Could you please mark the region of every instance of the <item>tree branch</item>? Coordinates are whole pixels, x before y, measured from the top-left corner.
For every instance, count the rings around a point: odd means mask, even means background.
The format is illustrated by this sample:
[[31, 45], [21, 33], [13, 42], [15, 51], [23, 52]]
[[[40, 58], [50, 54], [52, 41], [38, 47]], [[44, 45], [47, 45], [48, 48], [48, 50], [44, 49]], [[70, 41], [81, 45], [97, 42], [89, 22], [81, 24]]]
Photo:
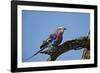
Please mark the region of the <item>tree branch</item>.
[[[48, 62], [49, 61], [54, 61], [55, 60], [62, 54], [69, 51], [70, 50], [74, 50], [72, 49], [77, 50], [83, 48], [86, 50], [88, 50], [86, 51], [84, 51], [82, 57], [82, 59], [89, 59], [90, 58], [90, 54], [87, 55], [89, 56], [87, 58], [86, 56], [86, 52], [88, 51], [88, 54], [89, 53], [90, 49], [90, 38], [89, 40], [88, 36], [84, 36], [86, 37], [80, 37], [80, 38], [68, 41], [67, 41], [60, 45], [56, 51], [49, 54]], [[49, 48], [49, 50], [50, 50], [50, 49]]]

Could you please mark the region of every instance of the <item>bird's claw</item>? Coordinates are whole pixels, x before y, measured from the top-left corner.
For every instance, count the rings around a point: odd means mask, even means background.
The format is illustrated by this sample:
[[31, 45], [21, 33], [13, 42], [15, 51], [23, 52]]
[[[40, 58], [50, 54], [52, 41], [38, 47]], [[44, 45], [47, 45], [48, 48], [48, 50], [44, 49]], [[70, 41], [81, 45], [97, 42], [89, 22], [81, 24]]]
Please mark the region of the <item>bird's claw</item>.
[[47, 54], [50, 55], [52, 52], [47, 51], [43, 51], [39, 53], [43, 54]]

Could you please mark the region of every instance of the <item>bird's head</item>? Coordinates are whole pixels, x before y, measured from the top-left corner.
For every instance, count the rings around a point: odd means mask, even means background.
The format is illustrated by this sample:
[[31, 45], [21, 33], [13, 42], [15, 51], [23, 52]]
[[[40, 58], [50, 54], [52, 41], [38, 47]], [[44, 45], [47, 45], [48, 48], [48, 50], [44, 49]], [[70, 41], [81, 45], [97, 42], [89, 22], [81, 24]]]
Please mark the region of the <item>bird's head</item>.
[[66, 28], [62, 27], [58, 27], [57, 30], [58, 31], [63, 33], [65, 31], [63, 30], [68, 30]]

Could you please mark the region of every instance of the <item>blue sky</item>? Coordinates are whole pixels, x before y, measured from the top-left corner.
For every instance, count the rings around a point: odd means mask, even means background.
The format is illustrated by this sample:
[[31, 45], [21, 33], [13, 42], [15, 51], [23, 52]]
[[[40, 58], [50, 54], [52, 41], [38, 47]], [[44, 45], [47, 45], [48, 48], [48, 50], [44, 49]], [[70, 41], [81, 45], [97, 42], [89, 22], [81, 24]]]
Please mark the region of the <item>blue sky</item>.
[[[60, 26], [66, 27], [68, 30], [65, 31], [63, 36], [63, 40], [62, 43], [68, 40], [70, 40], [86, 35], [90, 28], [90, 14], [86, 13], [82, 13], [68, 12], [55, 12], [51, 11], [53, 12], [43, 11], [37, 11], [23, 10], [22, 13], [22, 26], [23, 26], [22, 30], [23, 34], [22, 35], [22, 61], [25, 62], [25, 58], [26, 59], [31, 56], [39, 50], [40, 50], [40, 46], [42, 43], [42, 41], [46, 39], [51, 33], [55, 31], [56, 28]], [[76, 50], [78, 51], [72, 50], [63, 54], [56, 59], [58, 60], [76, 60], [81, 59], [82, 54], [83, 50], [83, 49], [79, 50]], [[28, 61], [28, 62], [45, 61], [47, 60], [48, 56], [49, 55], [40, 54], [39, 52], [39, 54], [35, 56], [29, 60]]]

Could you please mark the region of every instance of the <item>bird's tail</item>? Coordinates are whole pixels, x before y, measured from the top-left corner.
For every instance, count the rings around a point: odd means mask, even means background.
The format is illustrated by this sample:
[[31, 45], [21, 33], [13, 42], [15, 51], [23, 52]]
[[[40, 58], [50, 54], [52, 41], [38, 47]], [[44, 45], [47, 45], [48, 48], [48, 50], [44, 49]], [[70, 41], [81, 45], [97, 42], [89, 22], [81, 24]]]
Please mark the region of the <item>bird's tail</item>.
[[26, 61], [30, 59], [36, 55], [44, 49], [43, 47], [42, 49], [41, 49], [37, 52], [25, 60]]

